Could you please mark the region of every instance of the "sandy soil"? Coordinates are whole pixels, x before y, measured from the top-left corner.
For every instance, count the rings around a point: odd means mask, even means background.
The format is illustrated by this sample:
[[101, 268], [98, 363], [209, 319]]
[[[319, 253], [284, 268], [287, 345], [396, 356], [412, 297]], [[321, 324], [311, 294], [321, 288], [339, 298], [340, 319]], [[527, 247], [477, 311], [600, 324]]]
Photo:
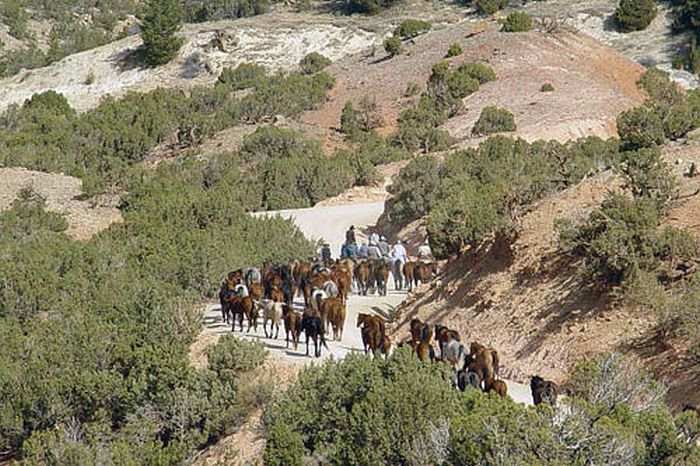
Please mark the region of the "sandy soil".
[[[556, 139], [562, 141], [583, 136], [596, 135], [605, 138], [616, 135], [615, 120], [618, 112], [640, 104], [644, 99], [635, 84], [643, 68], [589, 36], [568, 30], [562, 30], [554, 34], [535, 32], [516, 34], [499, 33], [493, 23], [490, 31], [469, 37], [469, 33], [484, 28], [483, 22], [467, 21], [443, 27], [405, 43], [406, 53], [389, 59], [378, 49], [375, 54], [357, 54], [332, 65], [328, 69], [337, 81], [325, 105], [302, 116], [303, 122], [326, 131], [325, 148], [331, 149], [345, 145], [338, 130], [342, 108], [348, 100], [356, 104], [365, 96], [376, 100], [385, 121], [379, 132], [386, 135], [394, 130], [399, 113], [413, 104], [415, 98], [404, 97], [407, 84], [412, 81], [423, 87], [429, 76], [432, 65], [444, 59], [445, 52], [452, 42], [460, 43], [465, 51], [462, 55], [448, 60], [455, 66], [464, 61], [484, 62], [494, 67], [498, 80], [485, 85], [476, 93], [464, 99], [465, 112], [451, 119], [444, 127], [458, 140], [458, 146], [472, 146], [481, 141], [469, 133], [484, 106], [495, 105], [506, 108], [514, 113], [518, 127], [515, 135], [531, 141], [538, 139]], [[539, 90], [545, 81], [554, 84], [555, 92], [543, 93]]]
[[686, 71], [672, 69], [671, 65], [674, 55], [685, 48], [690, 41], [689, 33], [677, 34], [672, 31], [674, 19], [670, 6], [661, 2], [658, 6], [659, 11], [657, 16], [645, 30], [628, 33], [619, 33], [615, 25], [613, 15], [618, 3], [607, 0], [551, 0], [546, 2], [528, 2], [523, 10], [536, 17], [555, 17], [563, 26], [574, 28], [602, 42], [638, 63], [647, 66], [655, 66], [670, 72], [673, 78], [685, 87], [697, 87], [700, 82], [696, 76]]
[[47, 209], [65, 216], [69, 224], [67, 234], [76, 239], [88, 239], [113, 223], [122, 221], [121, 213], [117, 208], [118, 196], [105, 196], [89, 201], [79, 200], [82, 193], [82, 181], [77, 178], [60, 174], [32, 171], [21, 168], [0, 168], [0, 210], [9, 208], [21, 190], [26, 187], [30, 187], [46, 199]]
[[[304, 55], [317, 50], [335, 61], [366, 48], [377, 42], [381, 34], [362, 29], [350, 19], [284, 13], [280, 12], [252, 18], [185, 25], [180, 34], [186, 40], [177, 58], [167, 65], [154, 69], [141, 68], [135, 64], [132, 55], [142, 42], [139, 36], [133, 36], [90, 50], [72, 55], [47, 67], [22, 72], [15, 76], [0, 80], [0, 111], [15, 103], [20, 104], [35, 93], [51, 90], [64, 94], [72, 106], [81, 112], [94, 107], [107, 95], [118, 97], [130, 91], [144, 92], [160, 87], [188, 87], [214, 82], [223, 68], [246, 62], [258, 63], [273, 69], [294, 69]], [[93, 84], [85, 85], [85, 79], [91, 72], [95, 78]], [[213, 45], [216, 37], [221, 37], [223, 48]]]

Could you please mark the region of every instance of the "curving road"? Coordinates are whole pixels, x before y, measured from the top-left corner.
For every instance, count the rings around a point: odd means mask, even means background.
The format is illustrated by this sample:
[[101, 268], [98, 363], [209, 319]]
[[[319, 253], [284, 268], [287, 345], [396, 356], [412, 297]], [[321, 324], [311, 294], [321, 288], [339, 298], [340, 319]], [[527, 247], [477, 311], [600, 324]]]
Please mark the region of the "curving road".
[[[257, 216], [266, 215], [278, 215], [293, 220], [307, 237], [314, 241], [322, 238], [331, 243], [333, 254], [337, 255], [344, 240], [345, 231], [353, 224], [359, 232], [364, 228], [374, 225], [382, 213], [384, 207], [383, 202], [373, 202], [334, 206], [328, 206], [252, 214]], [[380, 315], [387, 319], [391, 319], [393, 310], [404, 301], [407, 292], [393, 290], [393, 280], [390, 279], [389, 290], [387, 297], [375, 296], [360, 296], [353, 294], [348, 298], [347, 315], [341, 342], [328, 341], [329, 350], [323, 348], [321, 360], [331, 357], [342, 358], [352, 351], [362, 351], [362, 344], [360, 332], [356, 327], [357, 313], [371, 313]], [[305, 344], [301, 343], [296, 351], [292, 348], [287, 349], [285, 345], [284, 329], [282, 324], [278, 340], [266, 338], [260, 324], [257, 332], [243, 333], [236, 329], [237, 335], [248, 339], [261, 341], [273, 355], [300, 364], [309, 364], [317, 359], [305, 356]], [[205, 326], [204, 335], [230, 332], [232, 328], [221, 321], [220, 305], [216, 304], [207, 305], [204, 321]], [[516, 401], [528, 404], [533, 404], [528, 386], [507, 380], [509, 395]], [[313, 343], [309, 350], [313, 355]]]

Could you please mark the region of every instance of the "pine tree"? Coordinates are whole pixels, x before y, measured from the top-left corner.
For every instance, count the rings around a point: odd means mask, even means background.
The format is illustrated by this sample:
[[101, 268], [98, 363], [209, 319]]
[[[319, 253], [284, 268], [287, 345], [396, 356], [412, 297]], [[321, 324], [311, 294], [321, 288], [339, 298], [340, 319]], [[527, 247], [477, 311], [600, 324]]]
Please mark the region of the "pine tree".
[[181, 38], [176, 37], [175, 33], [179, 30], [182, 18], [182, 14], [179, 2], [175, 0], [148, 0], [139, 16], [142, 24], [143, 52], [144, 61], [153, 66], [165, 65], [176, 56], [183, 42]]
[[622, 32], [630, 32], [645, 29], [657, 15], [657, 8], [654, 0], [621, 0], [619, 5], [615, 12], [615, 19], [619, 27]]

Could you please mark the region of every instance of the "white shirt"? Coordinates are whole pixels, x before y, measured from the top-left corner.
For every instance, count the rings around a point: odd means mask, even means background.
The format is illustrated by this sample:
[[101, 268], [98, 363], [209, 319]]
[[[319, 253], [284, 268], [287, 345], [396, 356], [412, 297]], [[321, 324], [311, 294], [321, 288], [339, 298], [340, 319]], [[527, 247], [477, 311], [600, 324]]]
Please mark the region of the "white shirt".
[[432, 256], [432, 252], [430, 247], [428, 244], [424, 244], [420, 246], [418, 250], [418, 254], [419, 258], [425, 258], [430, 257]]
[[398, 259], [405, 260], [406, 258], [406, 252], [405, 247], [401, 244], [395, 244], [393, 247], [392, 251], [392, 255], [393, 257]]

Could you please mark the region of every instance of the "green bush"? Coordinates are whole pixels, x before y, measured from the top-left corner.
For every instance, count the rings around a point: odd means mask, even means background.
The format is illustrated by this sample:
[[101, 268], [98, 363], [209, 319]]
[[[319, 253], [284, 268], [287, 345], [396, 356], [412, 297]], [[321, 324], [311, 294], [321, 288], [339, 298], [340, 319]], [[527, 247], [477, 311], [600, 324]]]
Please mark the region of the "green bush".
[[347, 12], [351, 14], [354, 13], [377, 14], [383, 9], [389, 7], [395, 3], [395, 0], [349, 0], [346, 7]]
[[554, 92], [555, 88], [554, 87], [551, 83], [544, 83], [541, 87], [540, 91], [543, 92]]
[[346, 135], [350, 140], [358, 136], [361, 130], [358, 112], [349, 100], [344, 106], [341, 112], [340, 127], [340, 131]]
[[619, 6], [616, 8], [614, 17], [621, 32], [631, 32], [645, 29], [653, 20], [656, 16], [657, 12], [657, 7], [654, 0], [620, 0]]
[[463, 151], [448, 155], [440, 165], [433, 158], [418, 158], [404, 168], [391, 186], [392, 199], [387, 203], [387, 216], [394, 222], [403, 223], [426, 216], [433, 252], [439, 256], [446, 256], [458, 252], [465, 244], [477, 244], [492, 233], [510, 234], [517, 230], [518, 217], [525, 207], [548, 193], [573, 185], [589, 174], [616, 161], [618, 148], [615, 140], [605, 141], [592, 137], [570, 142], [567, 146], [554, 141], [529, 144], [524, 141], [498, 136], [487, 139], [477, 150]]
[[177, 54], [184, 42], [181, 38], [174, 36], [180, 27], [182, 16], [180, 5], [177, 0], [147, 0], [139, 16], [141, 21], [143, 44], [143, 58], [150, 66], [158, 66], [166, 64], [172, 60]]
[[267, 356], [268, 352], [261, 343], [253, 341], [249, 341], [238, 338], [231, 334], [226, 334], [221, 337], [217, 343], [207, 348], [207, 353], [209, 365], [209, 369], [215, 372], [221, 380], [229, 381], [233, 381], [243, 373], [252, 371], [263, 363]]
[[225, 68], [221, 73], [217, 81], [218, 84], [224, 85], [233, 90], [240, 90], [253, 87], [265, 81], [266, 76], [266, 72], [264, 67], [260, 65], [243, 63], [239, 65], [234, 69], [230, 68]]
[[503, 8], [508, 5], [508, 0], [472, 0], [477, 12], [483, 14], [494, 14], [499, 10]]
[[476, 63], [469, 63], [465, 62], [458, 67], [457, 72], [465, 75], [477, 80], [481, 84], [497, 80], [494, 70], [487, 65]]
[[331, 60], [319, 53], [315, 52], [311, 52], [302, 58], [299, 64], [300, 68], [304, 74], [313, 74], [318, 72], [322, 70], [331, 64]]
[[523, 12], [517, 11], [509, 14], [506, 18], [504, 22], [501, 30], [504, 32], [523, 32], [530, 31], [533, 26], [531, 17], [527, 14]]
[[630, 199], [621, 195], [614, 195], [605, 200], [600, 208], [591, 213], [586, 223], [568, 236], [573, 240], [574, 251], [585, 259], [591, 271], [605, 284], [614, 286], [625, 285], [627, 281], [634, 278], [638, 272], [652, 272], [658, 269], [668, 247], [664, 242], [673, 236], [667, 232], [663, 234], [658, 230], [660, 218], [658, 202], [645, 197]]
[[395, 36], [391, 36], [384, 41], [384, 50], [388, 53], [390, 57], [393, 57], [400, 54], [403, 50], [403, 46], [401, 40]]
[[664, 136], [663, 123], [656, 113], [646, 107], [640, 107], [620, 113], [617, 118], [617, 122], [618, 134], [620, 135], [621, 145], [624, 150], [634, 150], [658, 146], [664, 142]]
[[461, 55], [463, 53], [463, 49], [459, 43], [454, 43], [450, 45], [446, 54], [446, 58], [449, 58]]
[[364, 96], [359, 103], [357, 109], [353, 106], [351, 102], [347, 102], [341, 113], [341, 123], [340, 130], [351, 140], [357, 139], [360, 136], [371, 132], [378, 127], [382, 125], [383, 121], [376, 100]]
[[[125, 188], [135, 179], [140, 178], [142, 168], [137, 165], [156, 145], [170, 137], [176, 137], [179, 147], [195, 145], [205, 136], [243, 122], [258, 122], [272, 115], [296, 116], [325, 102], [327, 92], [333, 84], [332, 78], [323, 72], [308, 76], [297, 74], [282, 74], [254, 78], [263, 70], [245, 65], [223, 75], [222, 83], [212, 87], [196, 87], [187, 95], [177, 90], [159, 89], [145, 94], [129, 93], [120, 100], [107, 99], [96, 109], [77, 115], [70, 107], [63, 97], [52, 91], [36, 95], [22, 106], [12, 106], [0, 118], [0, 164], [40, 170], [62, 172], [82, 178], [87, 195], [95, 195], [113, 184]], [[254, 84], [249, 80], [255, 80], [255, 89], [240, 99], [234, 98], [232, 92], [237, 88]]]
[[[221, 277], [232, 268], [263, 261], [284, 261], [311, 254], [311, 246], [291, 223], [277, 219], [255, 219], [244, 213], [249, 185], [236, 165], [205, 183], [205, 164], [192, 161], [163, 165], [133, 185], [122, 203], [124, 221], [88, 241], [71, 241], [65, 234], [66, 220], [43, 210], [43, 201], [32, 193], [23, 192], [12, 208], [0, 213], [0, 255], [16, 266], [0, 268], [3, 292], [0, 296], [0, 365], [0, 397], [3, 401], [0, 423], [0, 449], [27, 457], [31, 464], [85, 462], [104, 454], [129, 464], [185, 461], [193, 449], [210, 444], [242, 420], [253, 407], [247, 404], [251, 397], [238, 397], [238, 383], [230, 378], [260, 363], [260, 352], [246, 344], [234, 353], [227, 337], [210, 352], [213, 370], [194, 370], [187, 358], [188, 349], [202, 325], [196, 300], [216, 295]], [[46, 103], [36, 99], [32, 107]], [[65, 435], [81, 431], [81, 437]], [[222, 160], [216, 162], [222, 171]]]
[[417, 106], [407, 109], [400, 114], [398, 120], [398, 130], [392, 137], [392, 144], [410, 152], [414, 152], [418, 150], [428, 153], [447, 149], [451, 143], [451, 138], [447, 132], [438, 128], [448, 119], [446, 113], [432, 98], [423, 95]]
[[659, 203], [659, 206], [663, 206], [670, 200], [675, 184], [675, 178], [661, 158], [661, 154], [658, 148], [648, 148], [632, 152], [622, 152], [618, 170], [625, 178], [625, 186], [631, 193], [635, 197], [651, 199]]
[[510, 400], [484, 394], [476, 390], [461, 392], [452, 388], [443, 366], [422, 363], [404, 348], [385, 361], [352, 355], [341, 361], [331, 361], [304, 369], [297, 384], [263, 411], [263, 429], [266, 442], [264, 462], [271, 465], [332, 464], [363, 465], [403, 464], [439, 464], [454, 465], [477, 464], [580, 464], [591, 458], [597, 464], [669, 464], [698, 455], [693, 441], [685, 444], [682, 429], [692, 432], [698, 429], [686, 418], [676, 423], [665, 406], [647, 404], [647, 409], [634, 408], [629, 400], [604, 399], [594, 403], [583, 399], [561, 400], [565, 407], [555, 414], [551, 410], [529, 408]]
[[431, 29], [431, 24], [425, 21], [412, 19], [406, 19], [399, 24], [394, 31], [393, 35], [402, 39], [409, 39], [413, 38], [422, 33], [427, 31]]
[[427, 214], [437, 200], [438, 188], [440, 184], [439, 171], [439, 165], [433, 157], [423, 156], [414, 159], [400, 171], [398, 176], [388, 189], [393, 196], [388, 202], [387, 209], [392, 222], [404, 224]]
[[8, 26], [10, 35], [18, 39], [24, 39], [27, 33], [27, 13], [24, 7], [24, 3], [18, 0], [6, 0], [0, 6], [0, 15], [2, 18], [4, 23]]
[[479, 136], [484, 136], [500, 132], [512, 132], [516, 130], [516, 126], [514, 116], [508, 110], [495, 107], [485, 107], [482, 111], [479, 118], [472, 129], [472, 134]]
[[647, 104], [657, 115], [662, 122], [665, 137], [669, 139], [674, 140], [684, 137], [688, 132], [700, 125], [700, 110], [693, 92], [686, 93], [680, 90], [677, 84], [671, 81], [667, 73], [652, 67], [641, 75], [638, 85], [649, 97]]

